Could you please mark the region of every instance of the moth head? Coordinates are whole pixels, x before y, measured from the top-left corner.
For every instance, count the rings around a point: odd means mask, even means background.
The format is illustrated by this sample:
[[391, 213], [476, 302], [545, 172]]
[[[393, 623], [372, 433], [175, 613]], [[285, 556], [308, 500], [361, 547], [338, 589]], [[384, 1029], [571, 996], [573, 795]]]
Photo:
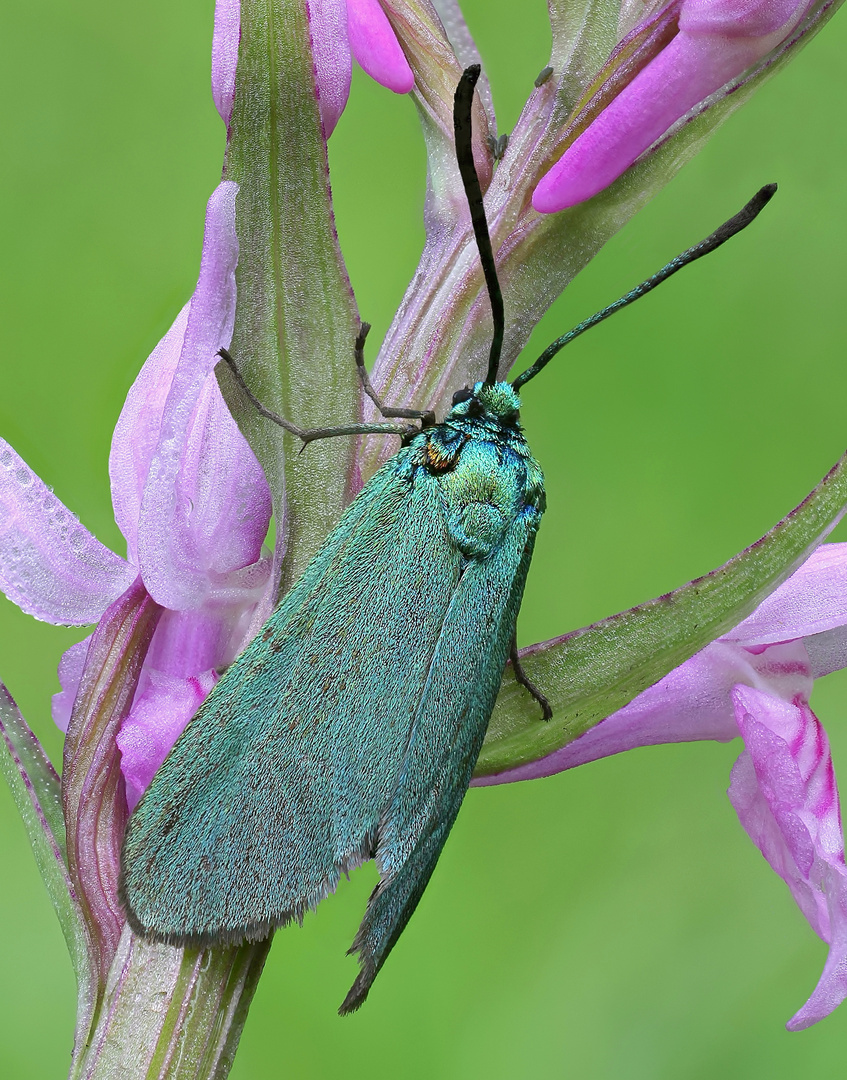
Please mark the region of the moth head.
[[502, 424], [516, 424], [519, 418], [520, 402], [519, 396], [509, 383], [499, 381], [492, 384], [478, 381], [473, 388], [466, 387], [454, 393], [450, 417], [455, 419], [460, 418], [473, 418], [486, 419]]

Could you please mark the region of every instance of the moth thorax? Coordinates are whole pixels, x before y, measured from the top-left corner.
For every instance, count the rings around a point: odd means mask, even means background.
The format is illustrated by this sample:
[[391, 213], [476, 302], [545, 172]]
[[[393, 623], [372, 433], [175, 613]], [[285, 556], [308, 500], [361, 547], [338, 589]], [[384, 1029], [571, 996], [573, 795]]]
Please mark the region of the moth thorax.
[[474, 396], [488, 413], [499, 418], [511, 418], [518, 414], [520, 409], [520, 397], [508, 382], [497, 382], [493, 384], [478, 383], [474, 388]]

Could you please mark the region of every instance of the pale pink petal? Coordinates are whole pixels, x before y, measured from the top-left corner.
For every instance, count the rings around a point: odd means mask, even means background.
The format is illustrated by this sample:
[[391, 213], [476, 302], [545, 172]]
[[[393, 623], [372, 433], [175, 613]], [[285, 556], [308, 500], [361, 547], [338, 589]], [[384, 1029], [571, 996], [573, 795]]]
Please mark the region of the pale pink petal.
[[146, 662], [151, 667], [183, 679], [211, 667], [220, 668], [226, 666], [242, 651], [257, 629], [253, 615], [260, 604], [264, 613], [271, 561], [269, 557], [254, 567], [255, 580], [251, 590], [249, 580], [245, 580], [243, 588], [234, 596], [232, 605], [208, 605], [206, 609], [185, 611], [165, 610], [153, 636]]
[[732, 694], [738, 726], [746, 747], [733, 769], [729, 796], [743, 826], [771, 866], [787, 883], [795, 900], [817, 934], [832, 947], [821, 981], [806, 1005], [788, 1024], [793, 1031], [819, 1020], [847, 997], [847, 878], [838, 794], [827, 736], [802, 694], [791, 701], [761, 690], [739, 685]]
[[215, 9], [212, 51], [211, 79], [212, 95], [215, 105], [225, 124], [229, 126], [234, 101], [236, 72], [240, 34], [240, 0], [217, 0]]
[[547, 776], [598, 759], [647, 745], [704, 740], [728, 741], [738, 735], [731, 692], [736, 683], [773, 688], [788, 698], [811, 692], [812, 680], [808, 657], [802, 642], [790, 642], [751, 650], [737, 644], [718, 640], [675, 669], [628, 704], [564, 747], [539, 760], [499, 774], [474, 780], [475, 787]]
[[72, 709], [80, 683], [91, 639], [90, 635], [80, 642], [74, 644], [63, 654], [58, 666], [58, 679], [62, 689], [51, 697], [51, 715], [54, 722], [61, 731], [67, 732]]
[[352, 70], [351, 52], [348, 36], [347, 0], [308, 0], [307, 8], [319, 103], [325, 138], [329, 138], [346, 106], [349, 95]]
[[810, 636], [837, 629], [847, 623], [847, 543], [822, 544], [790, 577], [759, 605], [751, 615], [726, 635], [725, 639], [748, 643], [762, 644]]
[[98, 541], [61, 502], [6, 442], [0, 439], [0, 590], [22, 610], [38, 619], [56, 624], [84, 625], [96, 622], [108, 606], [130, 586], [136, 575], [134, 569]]
[[158, 444], [152, 460], [139, 514], [138, 560], [145, 584], [153, 599], [168, 609], [192, 609], [231, 593], [231, 574], [258, 560], [270, 515], [270, 496], [263, 472], [224, 404], [213, 373], [219, 347], [230, 345], [236, 298], [235, 275], [238, 251], [235, 229], [235, 199], [238, 185], [223, 181], [209, 201], [199, 281], [190, 305], [182, 350], [163, 411]]
[[414, 87], [414, 75], [379, 0], [347, 0], [349, 41], [354, 57], [365, 72], [381, 85], [397, 93], [407, 93]]
[[813, 674], [816, 679], [847, 667], [847, 626], [842, 626], [804, 639], [809, 656]]
[[830, 913], [830, 929], [829, 950], [822, 974], [812, 994], [804, 1005], [788, 1022], [786, 1026], [791, 1031], [802, 1030], [825, 1018], [847, 998], [847, 876], [843, 867], [827, 862], [820, 868], [820, 886], [826, 895]]
[[214, 671], [207, 671], [189, 679], [181, 679], [147, 668], [145, 683], [116, 739], [121, 755], [121, 770], [125, 778], [128, 808], [132, 811], [155, 773], [191, 718], [208, 695], [218, 678]]
[[137, 537], [142, 498], [150, 467], [159, 442], [163, 412], [183, 346], [190, 307], [188, 302], [182, 309], [171, 327], [147, 359], [129, 391], [113, 434], [109, 462], [110, 482], [115, 519], [127, 543], [129, 561], [137, 566]]
[[202, 384], [185, 438], [179, 470], [183, 501], [175, 508], [182, 549], [178, 556], [220, 588], [225, 588], [227, 574], [257, 562], [267, 532], [271, 511], [270, 491], [253, 453], [231, 416], [220, 392], [215, 373], [210, 373]]

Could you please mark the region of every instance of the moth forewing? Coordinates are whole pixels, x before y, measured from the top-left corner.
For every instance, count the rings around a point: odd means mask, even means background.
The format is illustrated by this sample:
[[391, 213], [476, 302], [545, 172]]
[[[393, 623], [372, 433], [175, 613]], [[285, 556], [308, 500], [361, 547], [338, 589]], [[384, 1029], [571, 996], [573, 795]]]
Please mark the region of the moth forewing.
[[257, 637], [229, 668], [178, 741], [130, 820], [124, 846], [122, 895], [135, 931], [173, 944], [200, 945], [254, 939], [302, 915], [336, 887], [340, 874], [375, 854], [382, 877], [356, 939], [363, 970], [342, 1010], [357, 1008], [423, 892], [467, 790], [508, 656], [534, 539], [544, 505], [543, 480], [516, 421], [516, 396], [508, 385], [480, 386], [442, 423], [419, 434], [374, 476]]

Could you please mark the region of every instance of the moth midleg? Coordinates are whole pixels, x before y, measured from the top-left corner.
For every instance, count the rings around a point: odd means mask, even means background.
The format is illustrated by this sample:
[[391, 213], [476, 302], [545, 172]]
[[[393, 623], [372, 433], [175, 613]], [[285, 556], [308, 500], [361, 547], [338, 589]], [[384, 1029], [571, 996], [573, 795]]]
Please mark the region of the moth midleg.
[[425, 411], [392, 407], [385, 405], [370, 381], [364, 362], [364, 344], [371, 327], [370, 323], [362, 322], [355, 343], [355, 358], [357, 370], [363, 391], [370, 399], [383, 417], [420, 420], [423, 427], [432, 427], [435, 423], [435, 413], [431, 410]]
[[528, 691], [541, 707], [543, 720], [548, 721], [552, 719], [553, 711], [549, 701], [527, 675], [520, 662], [517, 645], [516, 633], [512, 639], [509, 658], [512, 664], [515, 680]]

